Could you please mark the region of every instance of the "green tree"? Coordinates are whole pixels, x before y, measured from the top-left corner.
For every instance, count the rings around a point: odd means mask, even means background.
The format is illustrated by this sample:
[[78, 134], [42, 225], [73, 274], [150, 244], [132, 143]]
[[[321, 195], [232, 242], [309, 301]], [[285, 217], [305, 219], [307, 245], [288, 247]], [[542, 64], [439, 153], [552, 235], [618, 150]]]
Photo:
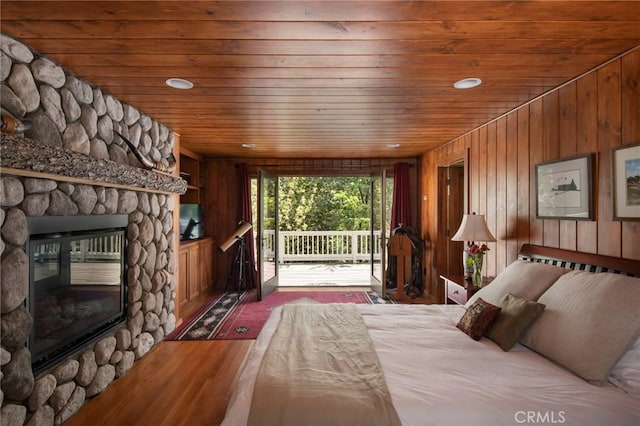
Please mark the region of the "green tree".
[[302, 230], [354, 230], [369, 229], [369, 177], [280, 177], [279, 197], [280, 229], [289, 231]]

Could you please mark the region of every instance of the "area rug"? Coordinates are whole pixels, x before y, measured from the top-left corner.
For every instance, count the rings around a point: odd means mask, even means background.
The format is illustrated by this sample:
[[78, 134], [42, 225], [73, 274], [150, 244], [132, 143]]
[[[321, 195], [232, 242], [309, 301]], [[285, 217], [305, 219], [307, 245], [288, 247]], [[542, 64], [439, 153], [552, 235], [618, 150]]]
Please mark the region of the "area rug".
[[286, 303], [367, 303], [372, 304], [389, 303], [373, 292], [357, 291], [274, 291], [261, 301], [257, 301], [257, 296], [255, 290], [247, 292], [239, 293], [225, 293], [213, 298], [169, 335], [164, 340], [224, 340], [255, 339], [259, 333], [273, 309]]

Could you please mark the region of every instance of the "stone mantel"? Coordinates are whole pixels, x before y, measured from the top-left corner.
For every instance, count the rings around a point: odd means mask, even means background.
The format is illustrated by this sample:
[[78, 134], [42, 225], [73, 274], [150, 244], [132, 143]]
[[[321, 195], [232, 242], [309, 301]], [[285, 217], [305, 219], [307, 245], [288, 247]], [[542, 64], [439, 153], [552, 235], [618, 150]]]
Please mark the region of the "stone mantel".
[[28, 138], [2, 134], [0, 144], [1, 153], [0, 158], [0, 165], [3, 174], [10, 174], [70, 181], [103, 186], [125, 188], [137, 191], [185, 194], [187, 186], [183, 179], [167, 174], [121, 164], [109, 160], [99, 159], [80, 153], [59, 147], [42, 144]]

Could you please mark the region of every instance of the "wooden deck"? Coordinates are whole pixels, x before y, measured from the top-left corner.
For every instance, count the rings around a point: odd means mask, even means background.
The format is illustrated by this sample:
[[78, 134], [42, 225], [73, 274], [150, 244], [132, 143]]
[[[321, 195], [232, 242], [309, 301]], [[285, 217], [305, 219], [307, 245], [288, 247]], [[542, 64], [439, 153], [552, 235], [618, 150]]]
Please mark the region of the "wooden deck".
[[325, 286], [341, 287], [342, 286], [370, 286], [371, 267], [369, 263], [359, 263], [353, 264], [349, 263], [339, 264], [311, 263], [291, 263], [279, 265], [279, 287], [303, 287], [308, 286], [312, 287]]

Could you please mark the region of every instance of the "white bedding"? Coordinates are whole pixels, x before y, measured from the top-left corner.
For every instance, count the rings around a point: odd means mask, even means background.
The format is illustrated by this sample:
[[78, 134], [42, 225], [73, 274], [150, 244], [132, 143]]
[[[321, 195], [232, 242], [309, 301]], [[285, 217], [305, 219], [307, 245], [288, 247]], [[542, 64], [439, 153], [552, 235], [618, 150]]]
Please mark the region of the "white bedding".
[[[358, 308], [368, 328], [380, 361], [394, 405], [404, 425], [463, 425], [563, 424], [570, 425], [640, 425], [640, 401], [611, 385], [599, 387], [587, 383], [572, 373], [518, 344], [510, 352], [504, 352], [486, 337], [476, 342], [455, 327], [465, 308], [455, 305], [374, 305], [358, 304]], [[241, 370], [223, 425], [231, 426], [246, 425], [255, 379], [265, 350], [278, 323], [280, 310], [276, 309], [268, 320]]]

